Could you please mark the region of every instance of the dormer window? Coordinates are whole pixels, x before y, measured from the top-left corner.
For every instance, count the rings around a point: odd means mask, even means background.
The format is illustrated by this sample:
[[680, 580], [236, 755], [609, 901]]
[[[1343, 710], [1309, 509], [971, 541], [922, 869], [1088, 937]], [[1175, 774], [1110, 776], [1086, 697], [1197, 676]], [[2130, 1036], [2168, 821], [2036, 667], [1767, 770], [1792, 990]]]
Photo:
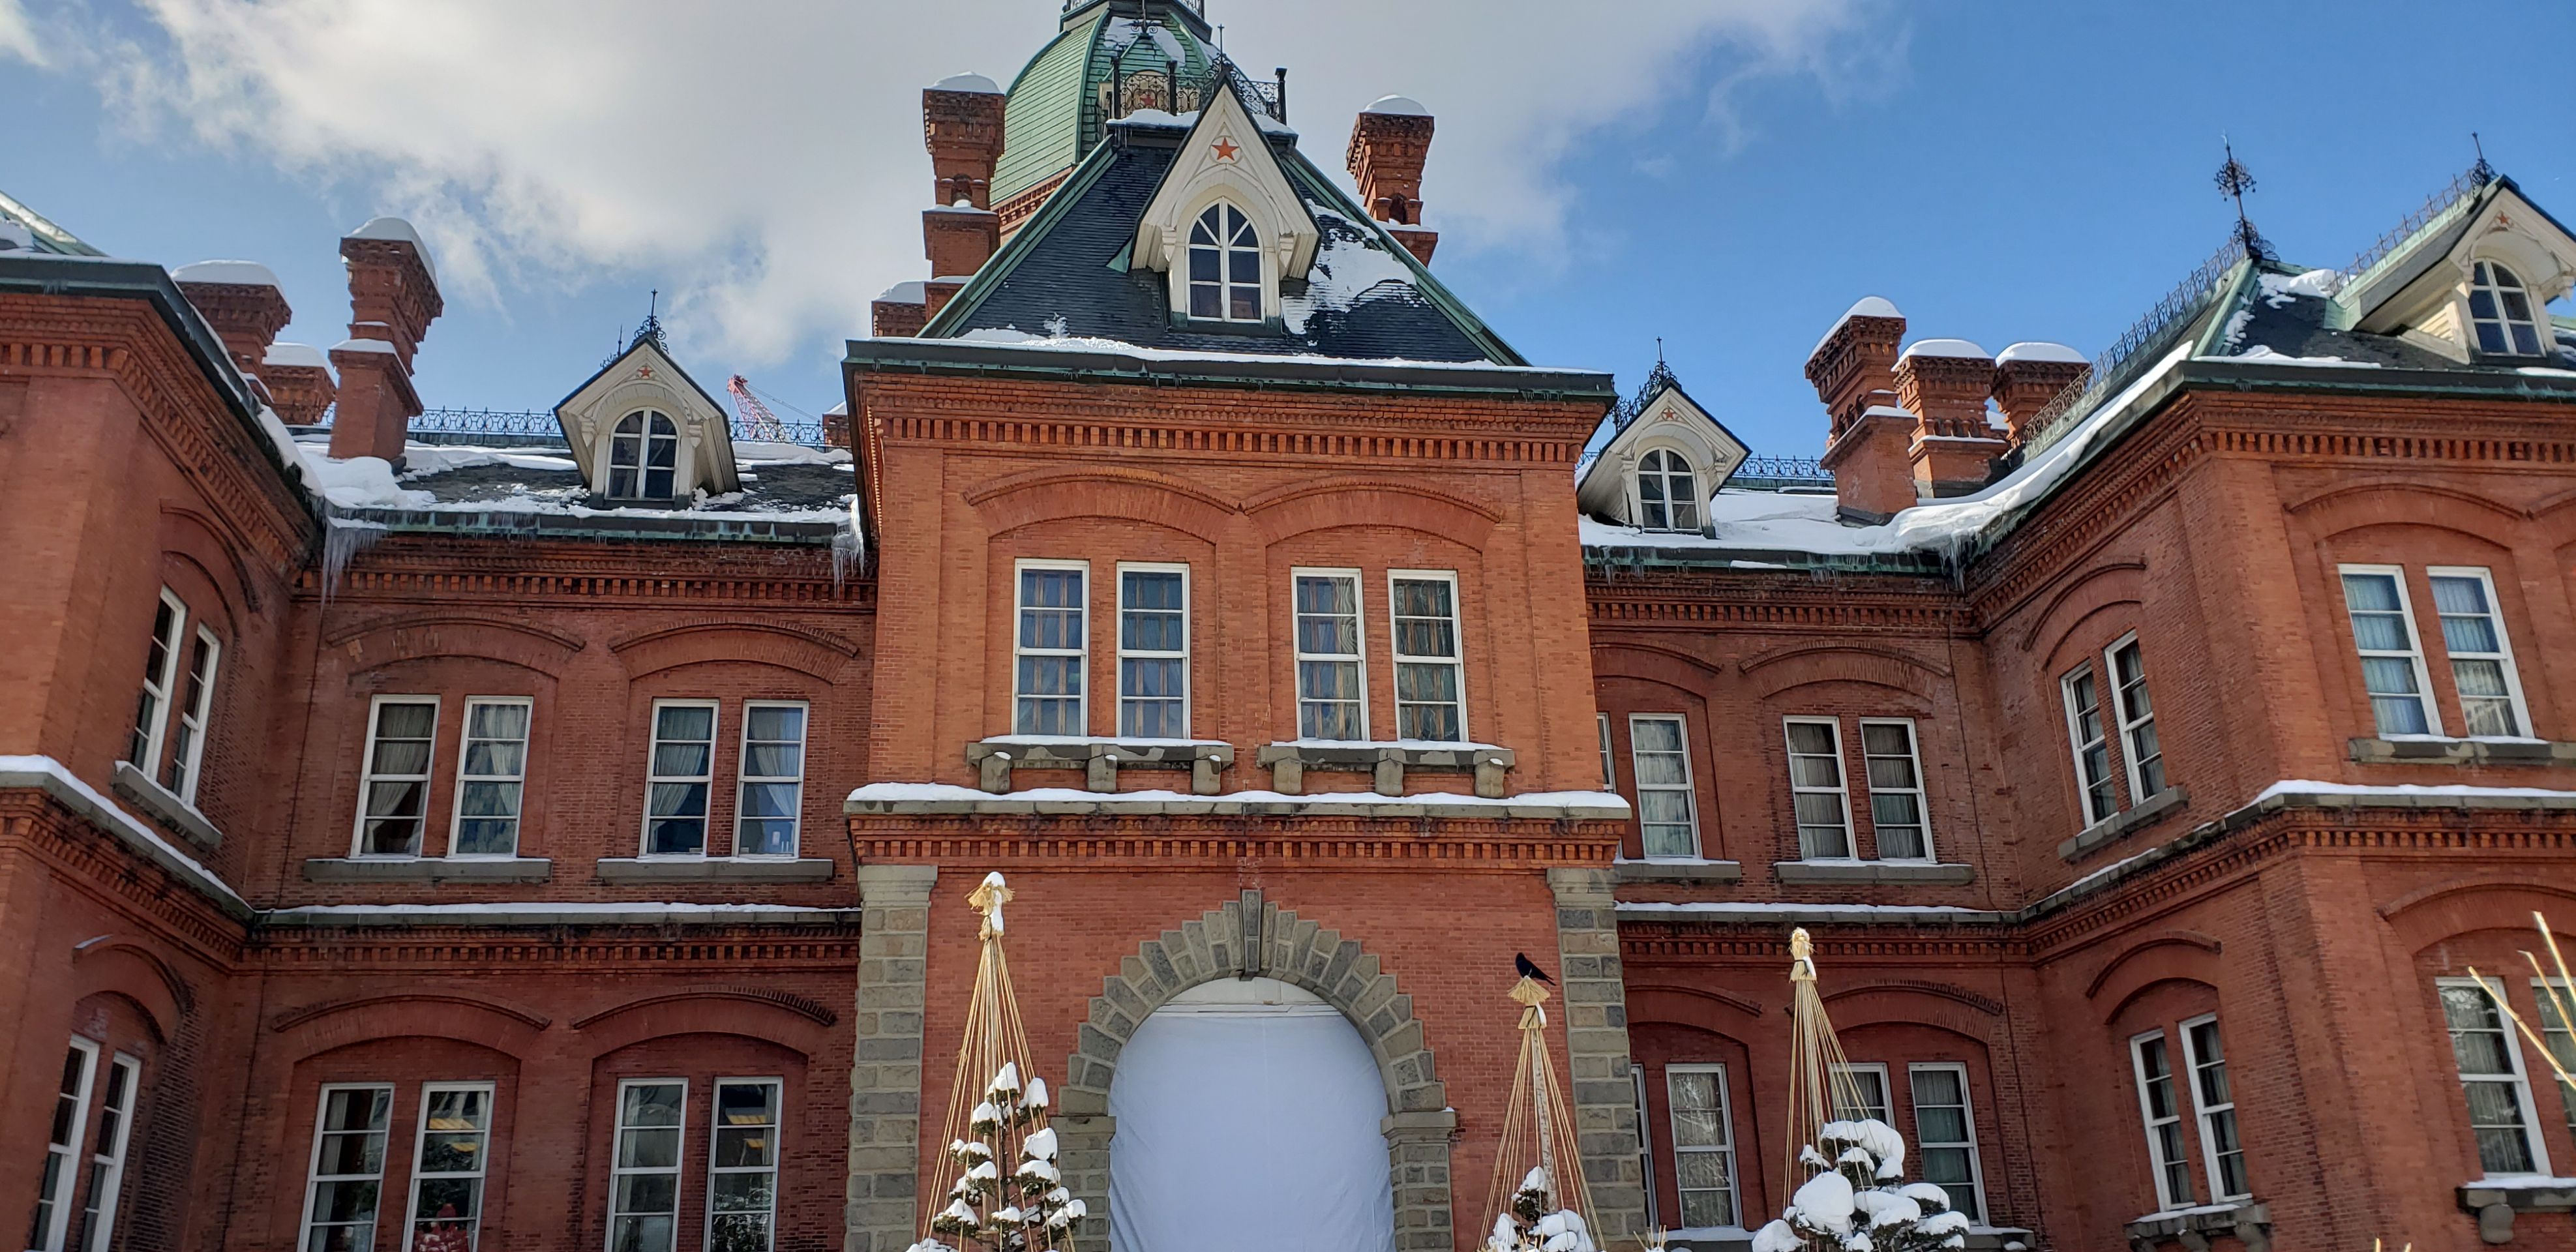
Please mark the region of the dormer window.
[[2491, 261], [2479, 261], [2474, 264], [2470, 308], [2475, 346], [2478, 352], [2503, 355], [2540, 355], [2543, 349], [2532, 297], [2519, 277], [2504, 265]]
[[668, 499], [673, 496], [679, 438], [676, 426], [660, 412], [640, 411], [626, 415], [615, 428], [612, 438], [610, 471], [607, 495], [615, 499]]
[[1190, 315], [1198, 319], [1255, 322], [1262, 321], [1262, 260], [1257, 232], [1242, 212], [1227, 202], [1210, 206], [1193, 225], [1188, 253]]
[[1700, 508], [1695, 476], [1689, 462], [1677, 450], [1654, 450], [1641, 459], [1638, 477], [1641, 528], [1658, 531], [1698, 531]]

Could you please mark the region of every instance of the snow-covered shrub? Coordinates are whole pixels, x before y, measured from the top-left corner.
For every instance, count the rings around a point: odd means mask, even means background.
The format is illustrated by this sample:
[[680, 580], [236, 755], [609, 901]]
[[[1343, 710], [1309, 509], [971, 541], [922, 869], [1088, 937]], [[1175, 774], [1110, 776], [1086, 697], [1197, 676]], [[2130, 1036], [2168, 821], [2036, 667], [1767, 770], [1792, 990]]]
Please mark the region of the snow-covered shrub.
[[1951, 1208], [1945, 1190], [1931, 1183], [1901, 1183], [1906, 1145], [1894, 1129], [1875, 1119], [1830, 1122], [1821, 1129], [1818, 1143], [1801, 1151], [1801, 1162], [1816, 1171], [1797, 1191], [1782, 1216], [1756, 1231], [1750, 1252], [1931, 1252], [1964, 1247], [1969, 1219]]
[[1582, 1216], [1571, 1208], [1560, 1208], [1553, 1195], [1553, 1183], [1543, 1166], [1530, 1169], [1504, 1212], [1497, 1216], [1483, 1252], [1598, 1252]]
[[[946, 1152], [960, 1174], [947, 1195], [948, 1204], [930, 1219], [932, 1235], [911, 1246], [908, 1252], [1051, 1252], [1065, 1246], [1075, 1225], [1087, 1214], [1087, 1205], [1062, 1185], [1057, 1135], [1052, 1127], [1036, 1126], [1045, 1116], [1050, 1097], [1043, 1079], [1031, 1077], [1024, 1088], [1015, 1063], [1005, 1063], [967, 1119], [973, 1139], [953, 1140]], [[1020, 1160], [1006, 1175], [1001, 1164], [1015, 1146]]]

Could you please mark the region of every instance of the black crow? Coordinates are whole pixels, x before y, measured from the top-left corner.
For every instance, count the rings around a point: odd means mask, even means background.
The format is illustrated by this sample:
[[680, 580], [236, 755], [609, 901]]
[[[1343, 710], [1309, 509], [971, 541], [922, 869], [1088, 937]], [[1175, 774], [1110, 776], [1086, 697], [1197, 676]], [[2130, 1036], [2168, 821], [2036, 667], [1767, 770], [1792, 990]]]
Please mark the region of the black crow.
[[1535, 979], [1544, 984], [1555, 986], [1555, 981], [1524, 953], [1516, 954], [1516, 969], [1521, 976]]

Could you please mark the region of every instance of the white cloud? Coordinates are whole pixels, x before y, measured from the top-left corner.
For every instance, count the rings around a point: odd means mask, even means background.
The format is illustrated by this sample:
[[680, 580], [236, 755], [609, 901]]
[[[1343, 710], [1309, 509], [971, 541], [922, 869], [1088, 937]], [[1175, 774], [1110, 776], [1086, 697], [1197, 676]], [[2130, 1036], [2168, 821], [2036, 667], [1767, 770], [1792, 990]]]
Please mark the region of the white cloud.
[[19, 0], [0, 0], [0, 60], [13, 56], [40, 66], [48, 63], [29, 16]]
[[[181, 127], [413, 219], [436, 248], [451, 298], [506, 302], [513, 291], [613, 274], [660, 277], [681, 324], [749, 364], [864, 329], [867, 302], [882, 286], [923, 275], [918, 213], [930, 196], [918, 120], [920, 86], [957, 69], [975, 68], [1005, 83], [1056, 28], [1052, 0], [766, 0], [746, 5], [637, 0], [608, 9], [586, 0], [134, 0], [156, 31], [149, 44], [101, 39], [79, 62], [149, 124]], [[1290, 66], [1292, 114], [1316, 163], [1338, 172], [1350, 117], [1366, 102], [1394, 90], [1423, 99], [1441, 119], [1425, 190], [1432, 221], [1461, 249], [1504, 246], [1538, 256], [1558, 251], [1576, 194], [1555, 171], [1586, 134], [1685, 102], [1715, 109], [1722, 84], [1685, 81], [1699, 67], [1725, 64], [1727, 80], [1780, 73], [1825, 76], [1866, 33], [1869, 0], [1625, 0], [1614, 9], [1539, 0], [1314, 0], [1225, 9], [1227, 46], [1250, 67]], [[36, 55], [19, 0], [0, 0], [0, 50]]]

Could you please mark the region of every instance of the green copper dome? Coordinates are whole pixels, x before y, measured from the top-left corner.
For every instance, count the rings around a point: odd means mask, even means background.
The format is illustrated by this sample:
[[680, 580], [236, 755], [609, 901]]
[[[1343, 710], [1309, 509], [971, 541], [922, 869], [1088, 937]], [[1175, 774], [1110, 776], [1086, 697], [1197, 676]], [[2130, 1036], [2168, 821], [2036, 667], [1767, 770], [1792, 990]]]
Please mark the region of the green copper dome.
[[992, 183], [992, 199], [997, 204], [1075, 166], [1104, 136], [1106, 122], [1146, 107], [1184, 113], [1195, 110], [1212, 80], [1218, 58], [1196, 0], [1069, 0], [1059, 34], [1025, 66], [1008, 90], [1004, 116], [1004, 146]]

